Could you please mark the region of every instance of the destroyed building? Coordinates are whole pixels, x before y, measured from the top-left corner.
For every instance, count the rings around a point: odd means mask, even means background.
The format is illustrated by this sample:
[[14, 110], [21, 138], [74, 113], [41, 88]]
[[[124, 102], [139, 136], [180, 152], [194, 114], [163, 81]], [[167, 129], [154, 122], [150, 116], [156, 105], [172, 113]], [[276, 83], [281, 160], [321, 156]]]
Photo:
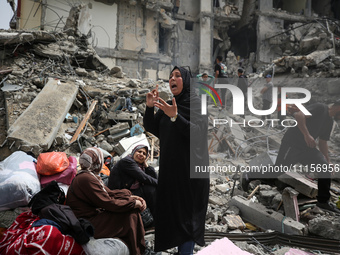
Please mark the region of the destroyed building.
[[[136, 139], [149, 144], [153, 152], [150, 160], [156, 167], [159, 154], [158, 140], [151, 134], [144, 132], [141, 123], [145, 108], [145, 95], [158, 84], [161, 97], [166, 100], [172, 97], [167, 84], [170, 70], [174, 65], [189, 66], [193, 74], [205, 72], [212, 74], [215, 57], [221, 54], [226, 61], [229, 76], [235, 79], [237, 68], [241, 66], [245, 69], [253, 90], [255, 108], [260, 109], [260, 91], [265, 73], [275, 73], [275, 84], [291, 85], [291, 78], [299, 78], [294, 85], [308, 88], [312, 94], [311, 102], [333, 103], [340, 93], [339, 79], [340, 75], [339, 1], [318, 1], [310, 0], [288, 1], [266, 0], [161, 1], [141, 0], [84, 0], [79, 6], [68, 0], [18, 1], [16, 14], [11, 21], [12, 30], [0, 30], [0, 87], [1, 161], [17, 150], [35, 154], [54, 150], [76, 155], [85, 148], [96, 145], [113, 155], [116, 160], [125, 155]], [[226, 235], [232, 240], [249, 241], [249, 233], [259, 240], [263, 237], [283, 245], [294, 242], [297, 246], [331, 252], [339, 246], [340, 237], [338, 223], [332, 222], [337, 216], [331, 213], [325, 213], [314, 207], [317, 188], [314, 180], [289, 175], [281, 179], [283, 185], [272, 186], [253, 182], [249, 193], [240, 190], [239, 177], [228, 172], [221, 175], [211, 174], [211, 190], [206, 225], [209, 242], [217, 238], [217, 234]], [[220, 164], [238, 168], [268, 162], [273, 163], [273, 155], [278, 151], [283, 133], [275, 128], [219, 125], [214, 127], [210, 117], [232, 120], [242, 124], [242, 119], [228, 111], [209, 107], [210, 120], [209, 131], [210, 165]], [[340, 137], [339, 130], [335, 125], [329, 147], [333, 163], [340, 163], [339, 153]], [[268, 254], [281, 247], [272, 245], [270, 251], [253, 240], [250, 245], [239, 242], [238, 247], [254, 254]], [[340, 194], [338, 182], [333, 182], [331, 190], [334, 203]], [[328, 238], [322, 247], [320, 239], [313, 239], [315, 235]], [[246, 111], [245, 122], [253, 119]], [[262, 233], [269, 229], [277, 231], [273, 233]], [[300, 236], [287, 237], [286, 233]]]
[[[169, 0], [157, 1], [145, 0], [139, 1], [133, 0], [127, 1], [84, 1], [81, 8], [72, 6], [70, 1], [57, 1], [53, 0], [35, 1], [20, 1], [16, 12], [15, 27], [20, 30], [28, 29], [62, 31], [74, 30], [74, 24], [78, 24], [80, 33], [85, 36], [91, 35], [90, 41], [99, 55], [111, 69], [114, 66], [121, 66], [126, 74], [131, 77], [150, 78], [154, 80], [161, 79], [167, 79], [172, 64], [190, 67], [193, 73], [200, 73], [204, 71], [211, 73], [214, 60], [218, 54], [228, 59], [227, 64], [232, 65], [234, 60], [227, 52], [233, 52], [240, 62], [244, 59], [249, 59], [249, 63], [245, 63], [249, 73], [283, 55], [295, 55], [300, 52], [304, 53], [314, 50], [324, 37], [316, 39], [311, 28], [309, 34], [300, 33], [305, 27], [309, 28], [315, 24], [321, 24], [325, 29], [324, 33], [332, 34], [335, 25], [333, 18], [339, 16], [338, 1], [321, 1], [304, 0], [294, 1], [256, 0], [173, 1]], [[333, 45], [322, 46], [329, 48]], [[329, 40], [328, 44], [334, 44]], [[71, 6], [72, 11], [69, 17]]]

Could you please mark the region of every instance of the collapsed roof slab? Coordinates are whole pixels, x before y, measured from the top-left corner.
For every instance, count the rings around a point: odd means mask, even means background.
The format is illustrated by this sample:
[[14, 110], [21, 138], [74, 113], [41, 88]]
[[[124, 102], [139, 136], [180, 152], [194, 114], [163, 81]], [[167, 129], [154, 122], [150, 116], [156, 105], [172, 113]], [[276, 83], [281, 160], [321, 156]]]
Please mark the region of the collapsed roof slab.
[[11, 150], [16, 150], [31, 151], [37, 156], [41, 151], [49, 149], [53, 142], [61, 125], [63, 122], [76, 97], [79, 88], [73, 83], [69, 82], [65, 83], [61, 83], [59, 80], [49, 79], [47, 83], [42, 90], [29, 106], [19, 117], [8, 130], [8, 135], [7, 139]]
[[243, 220], [247, 221], [261, 228], [266, 229], [270, 229], [288, 234], [301, 235], [306, 235], [306, 230], [303, 224], [283, 215], [282, 214], [267, 208], [261, 204], [252, 202], [252, 201], [240, 196], [235, 196], [230, 200], [229, 205], [230, 206], [234, 205], [240, 209], [240, 214]]
[[49, 42], [56, 41], [56, 37], [62, 35], [59, 33], [53, 33], [42, 31], [27, 31], [29, 32], [23, 31], [18, 31], [14, 32], [10, 31], [1, 31], [0, 34], [0, 45], [4, 45], [3, 44], [7, 45], [23, 43], [27, 43], [35, 41], [35, 42], [39, 41], [44, 42]]
[[257, 15], [275, 18], [289, 21], [296, 22], [303, 22], [301, 23], [310, 22], [314, 20], [314, 19], [315, 18], [296, 14], [294, 14], [281, 11], [277, 11], [273, 10], [274, 11], [257, 11], [255, 12]]

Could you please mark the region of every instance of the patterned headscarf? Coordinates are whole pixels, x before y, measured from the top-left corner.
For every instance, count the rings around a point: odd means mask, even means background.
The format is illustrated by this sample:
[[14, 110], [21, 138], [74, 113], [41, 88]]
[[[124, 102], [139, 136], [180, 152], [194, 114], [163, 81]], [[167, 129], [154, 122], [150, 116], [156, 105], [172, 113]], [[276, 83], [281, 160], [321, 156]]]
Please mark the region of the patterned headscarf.
[[132, 157], [133, 157], [137, 150], [142, 149], [140, 148], [145, 148], [146, 149], [146, 153], [148, 156], [148, 147], [145, 145], [139, 144], [141, 145], [137, 145], [132, 151], [130, 155]]
[[104, 160], [102, 151], [98, 148], [94, 147], [92, 147], [85, 149], [81, 154], [79, 159], [79, 163], [80, 165], [82, 170], [91, 171], [92, 171], [98, 174], [101, 170], [103, 166]]

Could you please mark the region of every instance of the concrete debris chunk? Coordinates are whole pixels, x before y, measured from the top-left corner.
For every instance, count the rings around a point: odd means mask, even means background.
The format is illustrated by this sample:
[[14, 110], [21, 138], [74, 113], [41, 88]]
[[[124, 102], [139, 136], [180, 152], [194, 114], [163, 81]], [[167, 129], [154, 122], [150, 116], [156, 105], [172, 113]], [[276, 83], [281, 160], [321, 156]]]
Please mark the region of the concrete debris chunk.
[[315, 198], [316, 197], [318, 193], [318, 189], [317, 184], [314, 183], [308, 179], [304, 176], [296, 172], [286, 172], [278, 177], [279, 180], [291, 186], [297, 191], [311, 198]]
[[314, 234], [318, 236], [322, 236], [322, 237], [331, 239], [340, 240], [340, 223], [335, 221], [334, 222], [325, 217], [319, 217], [314, 219], [313, 219], [308, 222], [308, 231], [312, 234]]
[[297, 221], [299, 221], [299, 213], [300, 215], [297, 197], [299, 194], [299, 193], [290, 187], [286, 187], [283, 192], [282, 194], [282, 198], [284, 207], [285, 215]]
[[129, 124], [126, 122], [121, 122], [123, 123], [118, 123], [111, 128], [109, 129], [110, 135], [113, 135], [121, 132], [126, 130], [130, 128]]
[[284, 233], [300, 235], [305, 235], [306, 233], [305, 225], [302, 224], [288, 217], [285, 217], [280, 213], [268, 209], [264, 206], [262, 204], [254, 203], [241, 196], [235, 196], [230, 200], [229, 205], [237, 206], [240, 210], [240, 214], [243, 220], [247, 221], [261, 228], [266, 229], [270, 229], [281, 232], [284, 230]]
[[227, 225], [228, 227], [228, 229], [235, 230], [233, 229], [238, 229], [243, 230], [246, 226], [245, 224], [239, 215], [231, 215], [233, 214], [222, 217], [222, 223]]
[[109, 112], [108, 117], [108, 119], [115, 120], [135, 120], [137, 119], [137, 115], [136, 113], [132, 113], [120, 111], [115, 111], [117, 112]]
[[66, 83], [62, 83], [58, 80], [49, 79], [48, 83], [44, 87], [43, 89], [24, 112], [9, 129], [8, 140], [10, 144], [14, 143], [13, 147], [17, 150], [29, 151], [33, 148], [33, 153], [37, 155], [44, 150], [48, 150], [52, 144], [60, 127], [64, 120], [66, 115], [69, 111], [78, 92], [78, 88], [75, 84], [70, 82]]

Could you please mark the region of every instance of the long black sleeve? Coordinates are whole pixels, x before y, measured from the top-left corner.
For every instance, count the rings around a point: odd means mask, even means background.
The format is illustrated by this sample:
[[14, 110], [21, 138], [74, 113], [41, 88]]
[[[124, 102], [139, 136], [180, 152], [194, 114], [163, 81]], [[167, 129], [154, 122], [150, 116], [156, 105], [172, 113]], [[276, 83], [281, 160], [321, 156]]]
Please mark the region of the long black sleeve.
[[157, 185], [158, 182], [157, 179], [149, 175], [140, 169], [137, 163], [131, 158], [127, 157], [123, 159], [122, 159], [120, 163], [121, 171], [125, 172], [124, 173], [132, 178], [137, 180], [142, 183], [152, 185]]
[[154, 112], [154, 107], [149, 107], [147, 106], [143, 120], [143, 124], [145, 129], [149, 132], [153, 134], [157, 137], [159, 138], [159, 125], [160, 119], [164, 113], [164, 112], [160, 110], [159, 109], [155, 115]]

